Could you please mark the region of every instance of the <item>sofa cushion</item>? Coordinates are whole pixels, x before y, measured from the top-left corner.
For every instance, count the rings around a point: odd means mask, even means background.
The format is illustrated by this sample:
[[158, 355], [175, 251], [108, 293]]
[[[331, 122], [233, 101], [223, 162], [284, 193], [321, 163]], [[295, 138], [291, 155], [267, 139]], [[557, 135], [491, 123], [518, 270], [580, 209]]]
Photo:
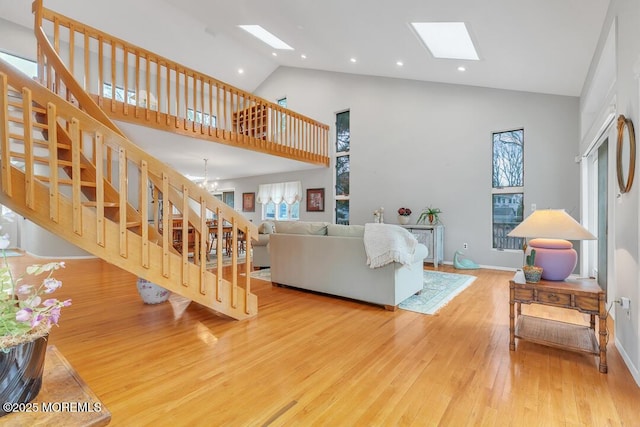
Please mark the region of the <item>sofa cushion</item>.
[[269, 234], [258, 234], [257, 236], [253, 236], [252, 242], [252, 246], [266, 246], [269, 242]]
[[258, 233], [261, 234], [271, 234], [275, 232], [275, 224], [271, 221], [264, 221], [259, 225], [258, 229]]
[[327, 229], [328, 223], [324, 222], [289, 221], [280, 221], [275, 223], [275, 229], [276, 233], [291, 234], [316, 235], [327, 235]]
[[362, 238], [364, 235], [364, 225], [350, 225], [332, 224], [327, 225], [327, 236], [350, 237], [358, 237]]

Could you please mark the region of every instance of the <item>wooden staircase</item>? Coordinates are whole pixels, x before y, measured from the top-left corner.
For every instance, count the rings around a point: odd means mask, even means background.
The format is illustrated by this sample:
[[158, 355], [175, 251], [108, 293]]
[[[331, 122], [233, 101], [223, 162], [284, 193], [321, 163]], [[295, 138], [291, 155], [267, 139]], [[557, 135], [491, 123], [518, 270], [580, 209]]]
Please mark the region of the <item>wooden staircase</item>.
[[[245, 319], [257, 315], [257, 297], [250, 292], [251, 237], [257, 234], [256, 226], [167, 165], [154, 158], [126, 139], [118, 129], [75, 81], [51, 47], [39, 39], [41, 52], [56, 82], [69, 90], [69, 100], [65, 100], [0, 59], [0, 154], [1, 162], [0, 185], [0, 202], [31, 221], [96, 256], [216, 311], [236, 319]], [[217, 239], [217, 267], [210, 271], [206, 269], [209, 229], [207, 218], [217, 218], [219, 237], [224, 223], [231, 225], [233, 242], [243, 233], [248, 246], [245, 264], [238, 264], [237, 251], [233, 251], [230, 267], [223, 268], [222, 239]], [[174, 247], [172, 236], [176, 217], [180, 218], [182, 232], [195, 234], [195, 250]]]

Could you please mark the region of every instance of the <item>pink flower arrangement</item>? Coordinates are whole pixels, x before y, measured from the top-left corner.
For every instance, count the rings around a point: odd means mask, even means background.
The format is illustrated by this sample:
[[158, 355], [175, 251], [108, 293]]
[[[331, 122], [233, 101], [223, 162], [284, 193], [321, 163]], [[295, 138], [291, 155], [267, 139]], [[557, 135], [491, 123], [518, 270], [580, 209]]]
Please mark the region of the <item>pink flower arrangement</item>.
[[403, 216], [410, 216], [412, 212], [411, 209], [403, 207], [402, 207], [398, 209], [398, 215]]
[[[53, 262], [42, 265], [31, 265], [26, 268], [26, 273], [18, 278], [14, 278], [9, 266], [5, 250], [9, 245], [9, 235], [0, 235], [0, 248], [5, 263], [0, 269], [0, 351], [6, 350], [15, 345], [26, 342], [47, 334], [52, 326], [58, 324], [62, 308], [71, 305], [71, 299], [62, 301], [47, 297], [62, 286], [62, 282], [53, 277], [53, 272], [65, 266], [64, 262]], [[39, 285], [31, 282], [29, 278], [45, 274], [46, 276]]]

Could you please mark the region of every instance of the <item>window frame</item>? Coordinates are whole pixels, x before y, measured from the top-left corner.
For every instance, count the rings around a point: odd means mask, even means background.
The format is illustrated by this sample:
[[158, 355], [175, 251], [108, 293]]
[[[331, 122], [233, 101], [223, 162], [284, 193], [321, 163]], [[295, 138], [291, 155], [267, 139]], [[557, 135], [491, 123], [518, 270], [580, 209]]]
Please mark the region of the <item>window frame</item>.
[[[300, 221], [300, 201], [297, 201], [290, 205], [284, 202], [284, 201], [277, 204], [270, 200], [267, 204], [263, 203], [261, 210], [261, 219], [264, 221]], [[270, 205], [274, 205], [274, 217], [267, 217], [266, 212]], [[281, 216], [280, 214], [281, 206], [286, 205], [286, 216]], [[294, 208], [297, 204], [297, 217], [293, 216], [294, 212]]]
[[[521, 218], [519, 222], [513, 222], [513, 229], [524, 219], [525, 195], [525, 131], [524, 127], [515, 127], [510, 129], [491, 132], [491, 196], [490, 200], [491, 206], [491, 245], [493, 250], [502, 251], [522, 251], [523, 238], [508, 237], [509, 241], [504, 247], [497, 246], [496, 242], [505, 238], [502, 236], [497, 236], [497, 231], [503, 232], [502, 222], [495, 222], [496, 216], [495, 211], [496, 207], [494, 203], [495, 197], [501, 195], [521, 195], [521, 206], [522, 211], [520, 214]], [[521, 132], [521, 150], [519, 170], [520, 175], [517, 180], [519, 185], [496, 185], [501, 183], [496, 181], [496, 172], [495, 151], [496, 135], [509, 133], [513, 132]], [[518, 216], [517, 210], [514, 216]]]
[[[335, 125], [336, 123], [335, 136], [336, 139], [334, 147], [335, 152], [334, 165], [334, 208], [335, 222], [338, 224], [344, 224], [348, 225], [350, 222], [350, 168], [351, 164], [350, 151], [350, 109], [335, 112]], [[338, 160], [345, 157], [349, 160], [347, 160], [349, 171], [349, 175], [347, 179], [348, 191], [344, 194], [338, 194]], [[340, 114], [348, 114], [348, 122], [349, 140], [344, 150], [338, 151], [339, 147], [338, 130], [338, 122]], [[346, 209], [347, 213], [346, 217], [346, 221], [339, 221], [338, 212], [338, 207], [343, 204], [346, 204]]]

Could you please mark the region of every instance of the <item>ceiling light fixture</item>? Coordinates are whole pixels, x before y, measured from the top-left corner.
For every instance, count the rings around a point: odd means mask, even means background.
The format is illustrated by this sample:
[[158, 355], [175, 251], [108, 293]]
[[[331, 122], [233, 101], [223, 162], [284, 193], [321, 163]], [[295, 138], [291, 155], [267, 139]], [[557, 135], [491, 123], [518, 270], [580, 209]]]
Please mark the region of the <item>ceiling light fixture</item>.
[[239, 25], [238, 27], [246, 31], [263, 42], [267, 44], [275, 49], [284, 50], [295, 50], [293, 48], [283, 41], [259, 25]]
[[308, 57], [304, 54], [301, 54], [301, 59], [305, 59]]
[[402, 61], [397, 61], [396, 64], [397, 66], [402, 67], [404, 65]]
[[464, 22], [423, 22], [421, 23], [411, 23], [411, 25], [419, 37], [435, 58], [452, 59], [479, 60], [477, 52]]
[[276, 52], [272, 52], [272, 56], [277, 57], [277, 53]]
[[206, 158], [202, 160], [204, 160], [204, 176], [203, 180], [200, 185], [201, 187], [206, 189], [206, 188], [208, 184], [207, 167], [208, 159]]
[[238, 71], [239, 74], [243, 74], [244, 72], [245, 71], [241, 68], [239, 68]]
[[462, 72], [466, 71], [466, 68], [463, 66], [458, 66], [457, 69], [458, 71]]
[[352, 57], [351, 59], [350, 57], [350, 62], [355, 63], [357, 62], [357, 59]]
[[210, 192], [215, 192], [217, 189], [218, 185], [217, 181], [210, 184], [209, 185], [208, 178], [208, 172], [207, 168], [208, 160], [207, 158], [204, 159], [204, 177], [203, 181], [199, 184], [200, 187]]

